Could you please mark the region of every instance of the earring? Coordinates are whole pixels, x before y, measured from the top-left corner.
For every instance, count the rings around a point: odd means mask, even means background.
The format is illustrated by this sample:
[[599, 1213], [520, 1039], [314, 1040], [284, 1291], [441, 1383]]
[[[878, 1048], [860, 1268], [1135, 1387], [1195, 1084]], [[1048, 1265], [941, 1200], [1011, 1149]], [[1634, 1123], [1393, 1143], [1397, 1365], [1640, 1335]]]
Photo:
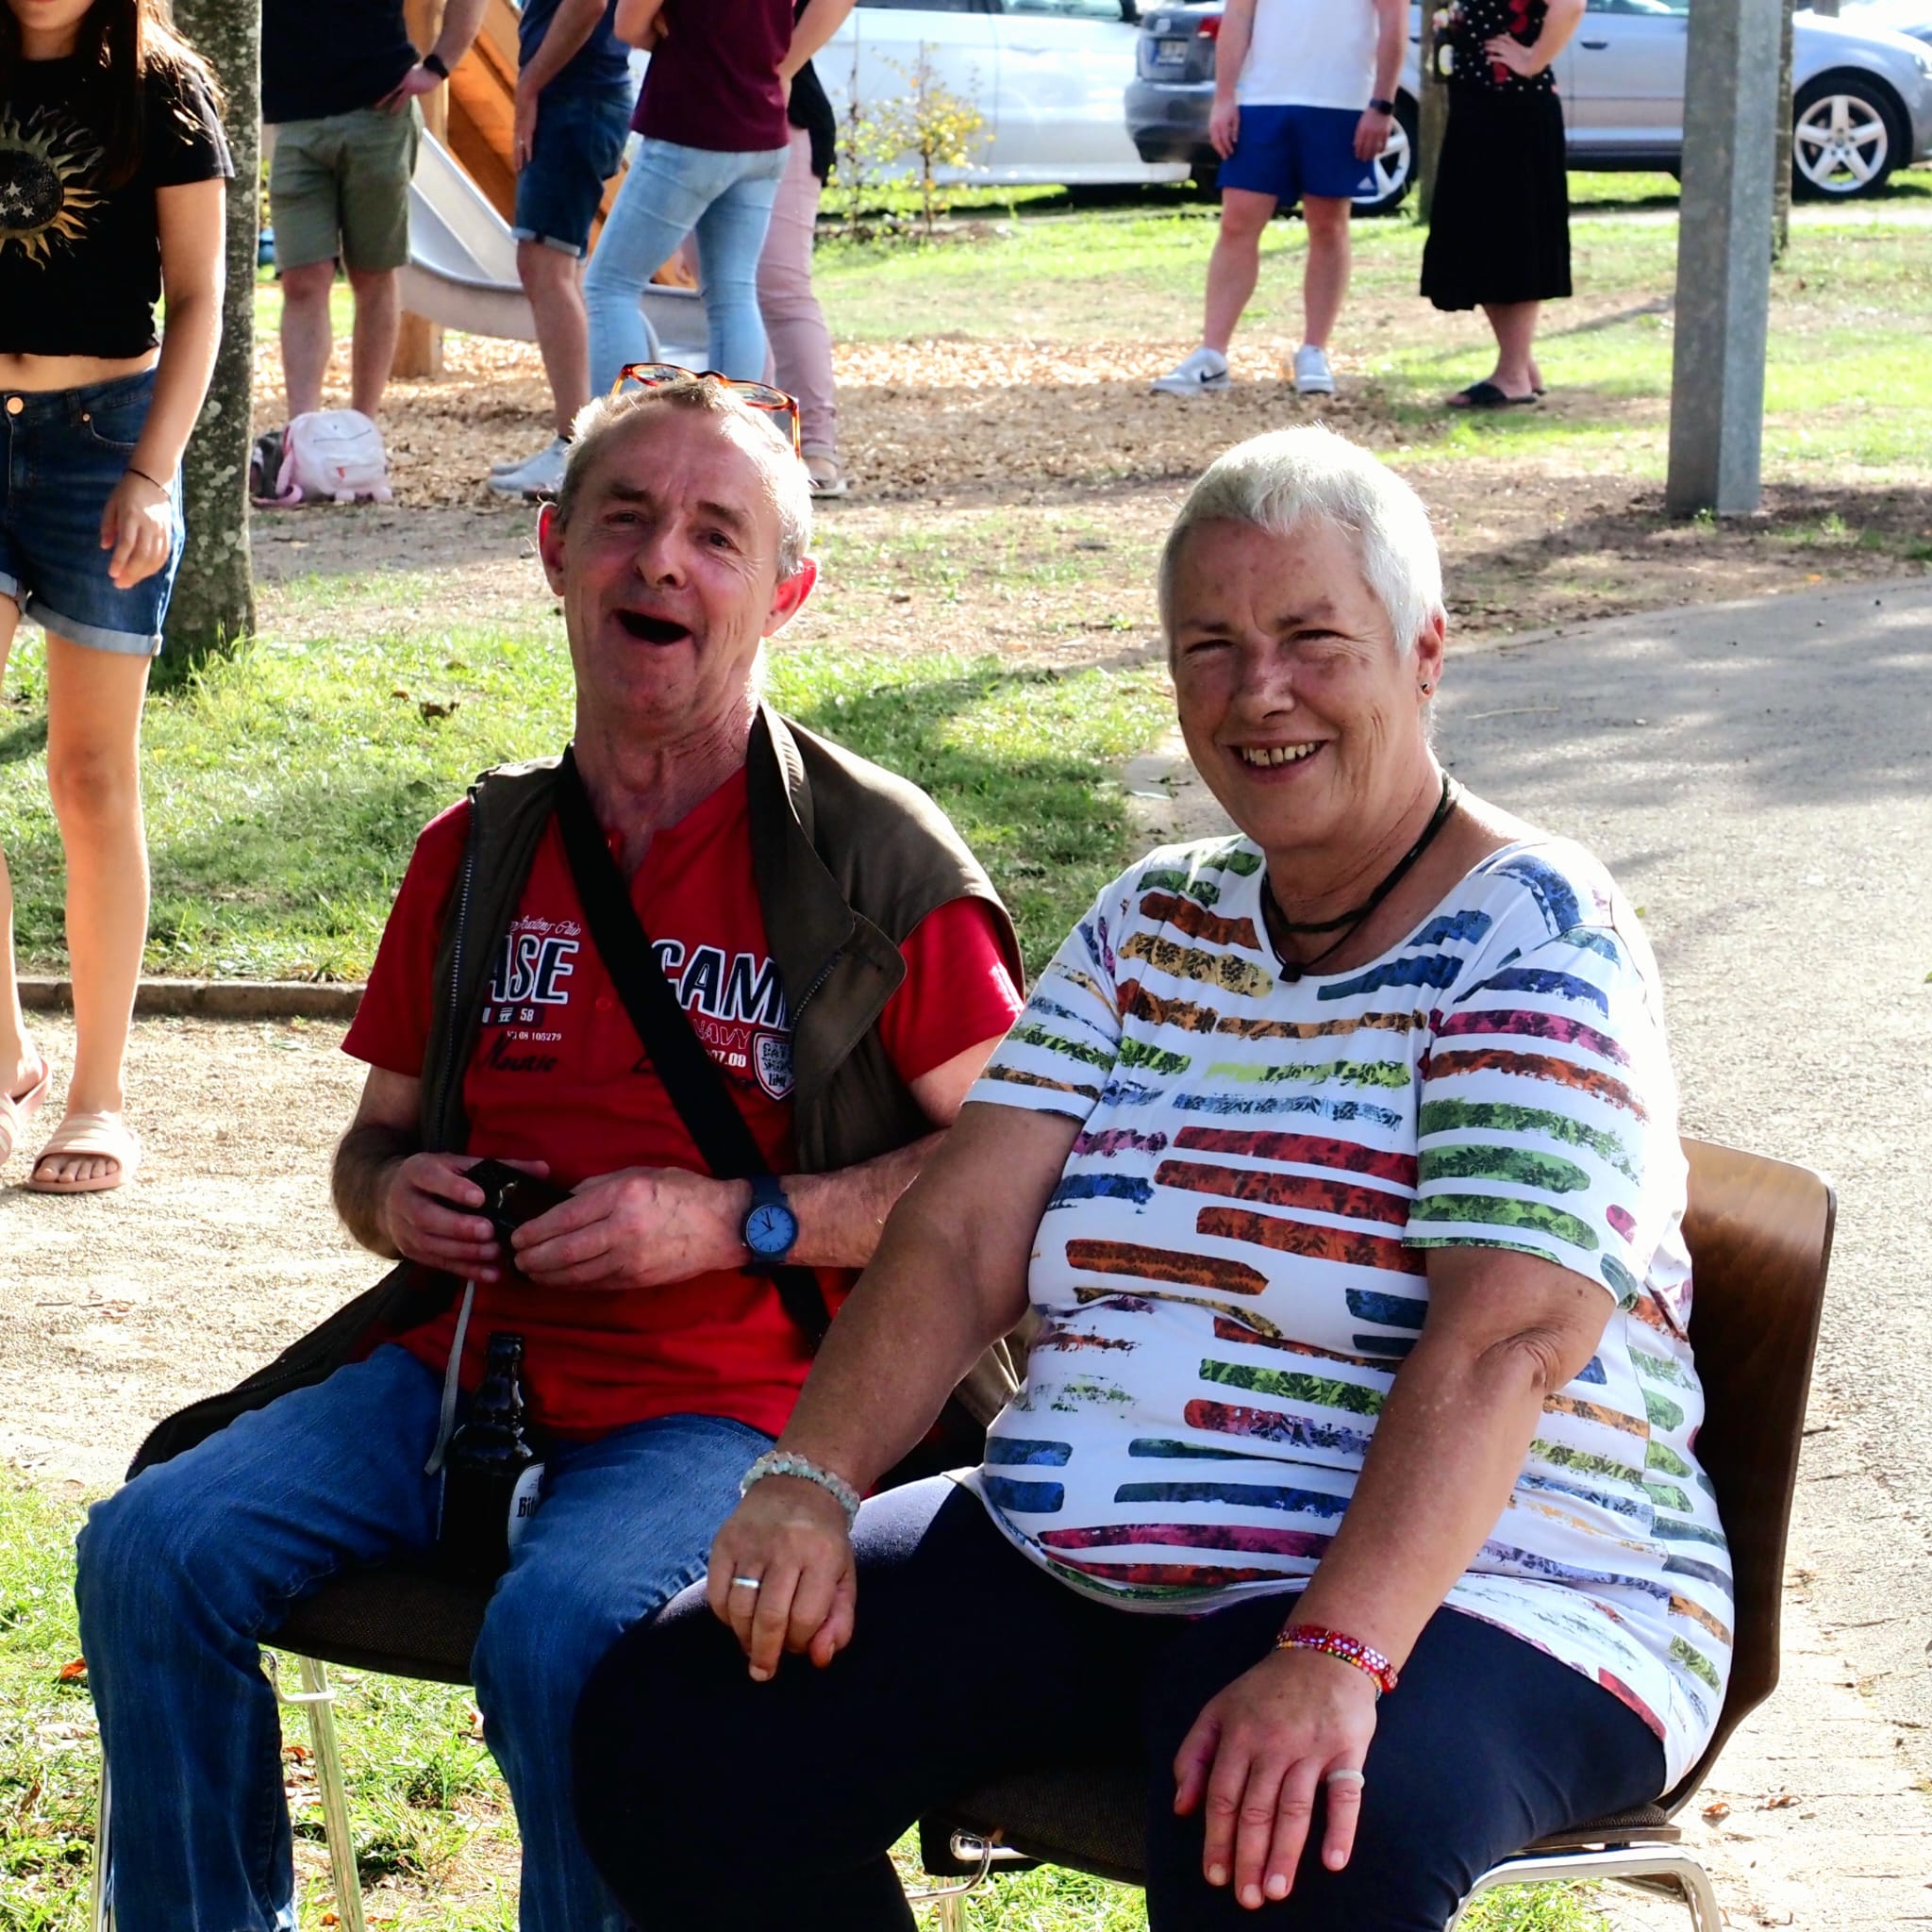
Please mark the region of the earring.
[[1420, 686], [1421, 693], [1426, 696], [1431, 693], [1434, 688], [1433, 681], [1424, 681]]

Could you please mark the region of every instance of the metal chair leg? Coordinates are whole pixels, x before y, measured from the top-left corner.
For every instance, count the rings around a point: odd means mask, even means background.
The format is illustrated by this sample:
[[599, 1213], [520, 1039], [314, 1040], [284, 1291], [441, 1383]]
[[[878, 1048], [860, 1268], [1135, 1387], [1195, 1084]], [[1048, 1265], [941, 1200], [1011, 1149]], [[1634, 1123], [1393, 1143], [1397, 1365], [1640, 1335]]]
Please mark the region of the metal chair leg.
[[1710, 1878], [1692, 1853], [1677, 1845], [1621, 1845], [1592, 1851], [1527, 1855], [1504, 1861], [1478, 1878], [1444, 1931], [1457, 1932], [1473, 1899], [1500, 1886], [1537, 1883], [1582, 1883], [1606, 1880], [1651, 1894], [1676, 1897], [1687, 1907], [1693, 1932], [1723, 1932], [1723, 1917]]
[[97, 1817], [91, 1890], [91, 1920], [92, 1932], [114, 1932], [115, 1919], [111, 1899], [109, 1869], [110, 1779], [106, 1758], [103, 1754], [97, 1803]]
[[334, 1691], [329, 1685], [325, 1666], [318, 1659], [299, 1655], [296, 1660], [303, 1688], [299, 1692], [285, 1692], [276, 1680], [276, 1694], [281, 1703], [307, 1706], [314, 1753], [341, 1932], [366, 1932], [361, 1893], [347, 1810], [341, 1763], [333, 1717]]

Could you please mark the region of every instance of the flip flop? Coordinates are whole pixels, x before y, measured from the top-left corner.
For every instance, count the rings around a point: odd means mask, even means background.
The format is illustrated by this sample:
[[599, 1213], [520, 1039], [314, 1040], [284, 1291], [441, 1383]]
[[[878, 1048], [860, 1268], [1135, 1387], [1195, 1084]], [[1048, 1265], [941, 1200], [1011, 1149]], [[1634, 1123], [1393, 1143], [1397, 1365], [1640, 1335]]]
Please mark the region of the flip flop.
[[1457, 392], [1450, 400], [1448, 407], [1491, 410], [1515, 407], [1533, 406], [1539, 399], [1541, 391], [1534, 391], [1518, 396], [1510, 396], [1492, 381], [1483, 380]]
[[23, 1094], [16, 1097], [0, 1091], [0, 1166], [4, 1166], [18, 1144], [24, 1127], [39, 1111], [51, 1088], [51, 1066], [42, 1058], [41, 1077]]
[[[142, 1153], [141, 1141], [118, 1114], [100, 1112], [77, 1112], [64, 1119], [42, 1149], [25, 1186], [30, 1191], [45, 1193], [66, 1194], [114, 1190], [129, 1182], [138, 1169]], [[116, 1161], [116, 1172], [106, 1177], [77, 1180], [41, 1179], [41, 1168], [52, 1156], [91, 1156]]]

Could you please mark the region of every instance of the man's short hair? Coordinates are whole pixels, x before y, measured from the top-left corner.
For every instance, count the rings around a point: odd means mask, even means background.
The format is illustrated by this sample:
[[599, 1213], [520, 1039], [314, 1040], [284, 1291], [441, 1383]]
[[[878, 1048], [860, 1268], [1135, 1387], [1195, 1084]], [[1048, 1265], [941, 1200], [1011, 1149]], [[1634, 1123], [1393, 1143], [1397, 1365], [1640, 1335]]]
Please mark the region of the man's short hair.
[[1325, 517], [1352, 539], [1365, 580], [1390, 618], [1398, 652], [1410, 654], [1423, 631], [1443, 611], [1441, 560], [1427, 512], [1414, 490], [1368, 451], [1322, 426], [1311, 425], [1259, 434], [1224, 452], [1195, 482], [1165, 541], [1158, 566], [1158, 602], [1162, 626], [1172, 640], [1174, 582], [1181, 549], [1195, 525], [1207, 522], [1232, 522], [1283, 536], [1307, 516]]
[[781, 582], [794, 575], [808, 549], [812, 533], [812, 503], [808, 471], [790, 447], [771, 412], [753, 408], [720, 382], [694, 375], [652, 388], [635, 388], [595, 398], [575, 415], [556, 511], [559, 525], [567, 527], [585, 480], [605, 443], [647, 408], [671, 408], [700, 410], [750, 425], [754, 432], [743, 444], [764, 472], [770, 497], [779, 520], [778, 573]]

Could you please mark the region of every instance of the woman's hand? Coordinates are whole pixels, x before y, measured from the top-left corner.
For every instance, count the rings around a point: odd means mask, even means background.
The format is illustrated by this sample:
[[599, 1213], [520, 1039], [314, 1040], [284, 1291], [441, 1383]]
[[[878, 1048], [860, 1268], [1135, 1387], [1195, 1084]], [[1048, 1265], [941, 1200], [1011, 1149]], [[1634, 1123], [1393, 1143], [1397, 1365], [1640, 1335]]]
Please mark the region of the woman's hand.
[[754, 1682], [770, 1681], [784, 1652], [808, 1656], [823, 1669], [852, 1638], [856, 1607], [856, 1566], [843, 1508], [826, 1490], [806, 1479], [773, 1475], [756, 1482], [718, 1534], [710, 1553], [706, 1596], [713, 1612], [733, 1629], [747, 1656]]
[[[1278, 1650], [1230, 1684], [1205, 1707], [1177, 1753], [1175, 1811], [1186, 1816], [1206, 1801], [1204, 1874], [1210, 1885], [1233, 1884], [1240, 1904], [1253, 1909], [1290, 1892], [1324, 1779], [1334, 1771], [1360, 1771], [1375, 1727], [1375, 1685], [1363, 1672], [1320, 1652]], [[1341, 1870], [1349, 1860], [1361, 1800], [1360, 1782], [1345, 1779], [1327, 1786], [1322, 1857], [1329, 1871]]]
[[113, 552], [108, 562], [109, 578], [117, 588], [126, 590], [146, 579], [165, 564], [173, 541], [173, 508], [169, 491], [129, 469], [115, 487], [106, 505], [100, 529], [100, 548]]
[[1484, 53], [1491, 61], [1504, 66], [1522, 77], [1532, 78], [1541, 74], [1546, 64], [1534, 48], [1525, 45], [1507, 34], [1495, 37], [1485, 43]]

